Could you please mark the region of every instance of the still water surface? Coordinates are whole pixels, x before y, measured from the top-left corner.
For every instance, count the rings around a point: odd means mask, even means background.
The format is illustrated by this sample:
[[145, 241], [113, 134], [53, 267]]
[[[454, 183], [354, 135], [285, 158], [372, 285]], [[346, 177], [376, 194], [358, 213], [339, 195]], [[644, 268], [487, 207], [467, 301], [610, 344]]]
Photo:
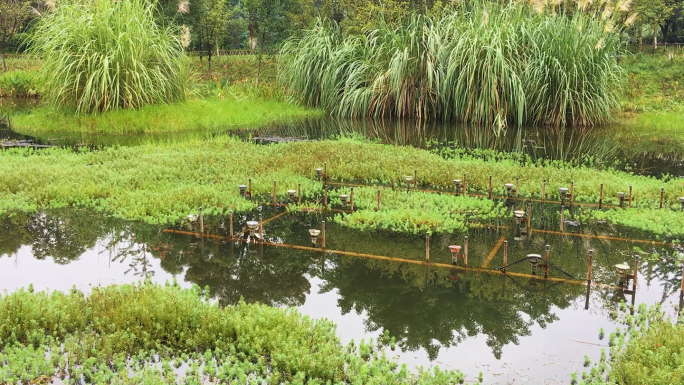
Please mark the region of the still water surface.
[[[0, 224], [0, 289], [10, 291], [33, 284], [38, 289], [67, 290], [74, 286], [87, 292], [92, 286], [136, 282], [146, 277], [158, 282], [176, 279], [183, 285], [210, 286], [212, 298], [225, 306], [241, 300], [277, 306], [296, 306], [302, 314], [334, 320], [343, 341], [377, 338], [387, 329], [397, 340], [397, 350], [388, 353], [406, 364], [462, 369], [473, 382], [481, 370], [487, 383], [567, 384], [570, 373], [583, 370], [584, 354], [597, 361], [602, 349], [608, 349], [607, 340], [598, 337], [601, 326], [609, 334], [616, 326], [612, 315], [621, 300], [631, 302], [634, 297], [612, 287], [618, 282], [612, 265], [625, 261], [632, 263], [636, 245], [641, 253], [640, 276], [635, 299], [637, 303], [662, 303], [671, 314], [679, 296], [680, 269], [675, 262], [676, 251], [669, 247], [570, 235], [534, 233], [522, 242], [514, 242], [510, 230], [469, 229], [469, 266], [492, 268], [503, 265], [503, 251], [492, 252], [502, 238], [510, 240], [508, 262], [519, 260], [529, 253], [543, 253], [544, 244], [551, 245], [551, 260], [561, 269], [578, 279], [565, 282], [547, 281], [541, 278], [509, 276], [450, 268], [451, 258], [447, 245], [463, 243], [463, 234], [437, 236], [431, 240], [431, 265], [355, 257], [315, 251], [190, 236], [165, 232], [163, 228], [104, 217], [92, 212], [74, 209], [8, 217]], [[423, 238], [380, 233], [361, 233], [338, 226], [321, 213], [287, 214], [264, 226], [266, 240], [275, 244], [311, 246], [308, 228], [319, 228], [321, 220], [328, 219], [327, 249], [400, 258], [416, 262], [424, 260], [425, 243]], [[600, 235], [641, 239], [648, 236], [615, 228], [597, 226], [576, 231], [582, 235]], [[227, 235], [226, 218], [206, 218], [207, 233]], [[588, 292], [585, 283], [588, 265], [587, 249], [595, 249], [594, 284]], [[532, 268], [526, 261], [510, 268], [509, 272], [530, 274]], [[237, 230], [257, 214], [251, 213], [235, 219]], [[545, 228], [557, 219], [533, 222], [534, 228]], [[265, 219], [284, 210], [264, 208]], [[189, 223], [179, 224], [175, 230], [196, 231]], [[554, 269], [550, 277], [568, 278]]]

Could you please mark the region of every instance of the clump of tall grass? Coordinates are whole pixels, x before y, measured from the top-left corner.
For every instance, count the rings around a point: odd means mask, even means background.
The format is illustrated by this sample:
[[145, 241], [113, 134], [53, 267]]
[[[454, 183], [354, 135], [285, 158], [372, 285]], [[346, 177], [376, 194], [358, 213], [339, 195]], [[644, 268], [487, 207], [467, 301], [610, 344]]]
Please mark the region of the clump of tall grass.
[[453, 120], [502, 128], [508, 125], [541, 124], [556, 126], [593, 125], [609, 121], [611, 109], [619, 107], [618, 93], [622, 72], [615, 59], [622, 49], [615, 13], [611, 10], [605, 18], [601, 9], [589, 11], [575, 7], [567, 7], [576, 10], [559, 12], [531, 5], [464, 2], [437, 19], [418, 14], [394, 27], [381, 22], [377, 28], [365, 35], [345, 37], [334, 22], [320, 20], [313, 29], [285, 43], [281, 59], [281, 78], [306, 105], [324, 108], [335, 115], [349, 117], [390, 117]]
[[54, 12], [45, 15], [36, 28], [32, 51], [44, 59], [40, 74], [44, 88], [43, 95], [52, 105], [74, 108], [77, 113], [103, 112], [120, 108], [137, 108], [147, 104], [172, 102], [185, 99], [188, 83], [188, 64], [176, 31], [171, 28], [161, 28], [154, 20], [154, 2], [139, 0], [113, 1], [108, 0], [66, 0], [59, 3]]

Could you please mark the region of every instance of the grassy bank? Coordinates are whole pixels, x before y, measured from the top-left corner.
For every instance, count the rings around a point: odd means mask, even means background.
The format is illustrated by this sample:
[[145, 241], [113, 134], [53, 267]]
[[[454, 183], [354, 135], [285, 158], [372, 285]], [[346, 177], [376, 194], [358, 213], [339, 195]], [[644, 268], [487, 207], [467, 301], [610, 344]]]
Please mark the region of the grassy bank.
[[[208, 289], [182, 289], [174, 285], [161, 286], [146, 284], [97, 287], [87, 296], [74, 288], [70, 293], [52, 292], [34, 293], [31, 288], [0, 296], [0, 318], [4, 321], [0, 333], [0, 383], [9, 384], [48, 382], [55, 376], [73, 383], [117, 383], [176, 384], [226, 383], [309, 384], [339, 383], [378, 384], [452, 384], [463, 380], [461, 372], [419, 371], [415, 375], [387, 359], [380, 343], [341, 344], [332, 322], [300, 316], [295, 310], [243, 304], [222, 308], [210, 302]], [[180, 376], [174, 371], [184, 365]]]
[[[460, 155], [451, 160], [421, 149], [368, 143], [349, 139], [334, 141], [304, 142], [267, 146], [252, 144], [224, 137], [204, 141], [194, 140], [171, 144], [148, 144], [136, 147], [112, 148], [97, 151], [60, 149], [45, 150], [15, 149], [0, 152], [0, 212], [16, 210], [25, 211], [70, 206], [87, 206], [110, 213], [121, 218], [157, 223], [174, 223], [203, 205], [206, 214], [226, 214], [228, 210], [245, 211], [255, 208], [255, 203], [240, 197], [237, 187], [252, 177], [254, 192], [269, 201], [274, 179], [278, 181], [278, 195], [283, 201], [287, 191], [301, 183], [304, 198], [320, 199], [321, 185], [315, 178], [315, 169], [327, 161], [330, 178], [339, 180], [389, 183], [393, 180], [403, 184], [404, 176], [417, 169], [420, 187], [453, 188], [452, 180], [466, 171], [469, 191], [487, 191], [488, 176], [492, 175], [495, 195], [504, 195], [503, 184], [520, 178], [520, 197], [541, 197], [542, 180], [547, 179], [546, 193], [549, 199], [558, 199], [558, 187], [567, 187], [575, 180], [575, 201], [598, 202], [600, 185], [604, 183], [605, 204], [617, 204], [616, 193], [633, 186], [633, 207], [651, 211], [658, 206], [661, 187], [665, 188], [666, 205], [678, 209], [677, 197], [684, 195], [684, 183], [679, 179], [660, 180], [612, 170], [601, 171], [584, 167], [573, 167], [561, 162], [541, 162], [524, 165], [504, 153], [496, 160], [484, 161], [480, 155]], [[479, 215], [502, 215], [497, 208], [474, 198], [460, 201], [452, 197], [426, 196], [422, 198], [397, 197], [396, 205], [388, 204], [383, 215], [395, 215], [402, 209], [409, 223], [396, 227], [395, 231], [407, 231], [404, 227], [413, 228], [425, 215], [415, 215], [424, 212], [434, 213], [447, 206], [461, 209], [449, 211], [450, 221], [434, 220], [436, 231], [459, 230], [458, 226], [448, 227], [465, 214], [474, 211]], [[372, 190], [364, 194], [359, 190], [358, 203], [372, 208]], [[671, 228], [668, 234], [684, 234], [684, 228]], [[648, 230], [650, 223], [636, 224]], [[375, 226], [383, 225], [375, 220]]]
[[147, 106], [137, 110], [119, 110], [93, 115], [73, 115], [45, 107], [37, 108], [29, 113], [19, 114], [13, 118], [12, 123], [15, 130], [24, 134], [72, 132], [88, 134], [106, 133], [114, 134], [174, 132], [207, 129], [232, 128], [248, 128], [262, 126], [270, 123], [281, 122], [319, 115], [320, 111], [308, 109], [284, 102], [261, 99], [240, 100], [233, 98], [209, 98], [205, 99], [195, 99], [176, 104]]

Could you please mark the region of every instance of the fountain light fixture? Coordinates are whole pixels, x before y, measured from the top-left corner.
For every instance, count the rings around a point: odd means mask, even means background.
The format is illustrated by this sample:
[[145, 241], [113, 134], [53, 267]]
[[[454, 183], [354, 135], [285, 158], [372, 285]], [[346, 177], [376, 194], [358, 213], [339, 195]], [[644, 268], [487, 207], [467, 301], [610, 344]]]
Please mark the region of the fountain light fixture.
[[624, 204], [625, 194], [626, 196], [625, 192], [617, 192], [617, 195], [619, 199], [620, 203], [620, 207], [623, 207]]
[[412, 182], [413, 180], [413, 176], [409, 175], [405, 175], [404, 178], [406, 182]]
[[348, 195], [342, 194], [341, 193], [340, 197], [342, 204], [343, 207], [346, 207], [348, 199]]
[[196, 214], [189, 214], [188, 216], [188, 220], [193, 223], [197, 221], [198, 217], [198, 215]]
[[514, 186], [512, 183], [507, 183], [503, 185], [507, 190], [507, 196], [510, 196], [512, 190]]
[[532, 275], [536, 275], [536, 270], [542, 257], [540, 254], [528, 254], [526, 257], [528, 260], [532, 268]]
[[524, 217], [525, 213], [525, 211], [517, 210], [513, 212], [516, 219], [522, 219]]
[[625, 285], [627, 282], [630, 276], [630, 272], [631, 268], [626, 262], [625, 262], [618, 264], [614, 265], [614, 266], [619, 277], [619, 281], [621, 285]]
[[562, 187], [564, 188], [559, 188], [559, 190], [561, 201], [564, 201], [567, 194], [569, 190], [570, 189], [566, 188]]
[[322, 175], [323, 170], [322, 168], [319, 168], [315, 169], [316, 174], [318, 179], [320, 180]]
[[320, 237], [321, 231], [322, 230], [315, 229], [309, 229], [309, 233], [311, 237], [311, 242], [314, 247], [317, 243], [319, 235]]
[[258, 230], [259, 226], [259, 222], [257, 221], [247, 221], [246, 223], [250, 232], [254, 232]]
[[287, 190], [287, 192], [289, 196], [290, 199], [293, 199], [297, 191], [295, 190]]
[[239, 188], [241, 197], [242, 195], [243, 197], [247, 188], [247, 185], [240, 185], [238, 186]]
[[459, 257], [460, 257], [460, 253], [462, 248], [460, 245], [453, 245], [449, 246], [449, 248], [450, 251], [452, 256], [452, 264], [456, 264]]

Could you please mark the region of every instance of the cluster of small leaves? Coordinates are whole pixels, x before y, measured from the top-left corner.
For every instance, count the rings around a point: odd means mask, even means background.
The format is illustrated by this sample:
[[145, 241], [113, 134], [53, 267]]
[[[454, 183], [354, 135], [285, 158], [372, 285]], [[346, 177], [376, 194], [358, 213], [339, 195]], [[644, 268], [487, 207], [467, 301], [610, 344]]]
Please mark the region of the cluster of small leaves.
[[[619, 328], [609, 336], [610, 358], [606, 357], [605, 350], [602, 350], [601, 357], [598, 363], [592, 366], [589, 372], [583, 372], [579, 384], [584, 385], [617, 385], [642, 384], [646, 385], [667, 384], [679, 384], [684, 383], [684, 324], [676, 323], [666, 317], [659, 304], [652, 307], [641, 304], [632, 315], [624, 301], [621, 306], [621, 315], [618, 316], [621, 322], [626, 325], [623, 329]], [[571, 383], [578, 383], [577, 374], [573, 374]], [[589, 366], [586, 362], [585, 357], [585, 366]]]
[[14, 384], [45, 381], [58, 376], [71, 384], [90, 383], [106, 383], [199, 384], [208, 381], [219, 383], [317, 384], [332, 383], [380, 384], [385, 383], [408, 384], [452, 384], [463, 378], [461, 372], [436, 370], [429, 372], [421, 370], [412, 375], [404, 365], [400, 370], [373, 342], [343, 346], [336, 335], [334, 324], [326, 320], [313, 320], [293, 310], [241, 303], [235, 306], [222, 308], [208, 300], [208, 289], [182, 289], [177, 284], [155, 285], [147, 281], [135, 285], [96, 287], [88, 297], [74, 288], [69, 293], [55, 292], [34, 292], [31, 286], [0, 297], [0, 364], [0, 383]]

